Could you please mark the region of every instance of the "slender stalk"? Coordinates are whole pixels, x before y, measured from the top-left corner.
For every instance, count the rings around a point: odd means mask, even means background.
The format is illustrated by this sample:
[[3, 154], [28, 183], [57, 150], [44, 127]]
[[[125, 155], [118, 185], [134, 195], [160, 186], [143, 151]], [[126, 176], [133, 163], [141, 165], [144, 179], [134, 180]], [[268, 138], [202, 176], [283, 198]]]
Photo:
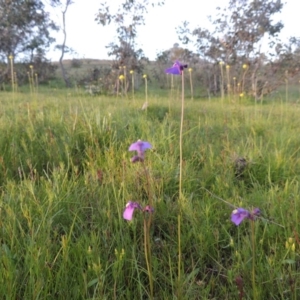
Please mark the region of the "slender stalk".
[[236, 102], [236, 96], [237, 92], [236, 85], [236, 77], [233, 77], [233, 90], [234, 102]]
[[285, 72], [285, 78], [286, 76], [285, 81], [285, 91], [286, 105], [288, 102], [289, 87], [288, 78], [288, 71]]
[[33, 65], [28, 66], [30, 67], [30, 77], [32, 85], [32, 91], [35, 92], [35, 87], [34, 74], [34, 70]]
[[153, 200], [150, 184], [150, 178], [149, 173], [147, 169], [144, 160], [142, 163], [146, 179], [147, 183], [147, 194], [149, 202], [149, 204], [152, 208], [153, 206]]
[[247, 64], [243, 64], [242, 68], [244, 69], [242, 83], [242, 88], [241, 93], [244, 93], [245, 84], [245, 80], [246, 74], [249, 69], [249, 68]]
[[[144, 212], [144, 245], [145, 257], [147, 268], [149, 280], [150, 292], [150, 299], [153, 299], [153, 283], [152, 264], [151, 265], [152, 258], [151, 250], [150, 233], [150, 229], [152, 221], [152, 214], [150, 213], [146, 222], [146, 219], [145, 213]], [[150, 207], [153, 207], [153, 200], [150, 183], [150, 178], [149, 173], [144, 162], [144, 160], [142, 163], [147, 183], [147, 194], [149, 202]]]
[[35, 73], [35, 81], [36, 93], [38, 93], [38, 75], [39, 74]]
[[9, 56], [11, 71], [11, 78], [12, 90], [14, 94], [15, 89], [14, 80], [14, 76], [13, 61], [13, 56], [11, 55]]
[[14, 81], [15, 91], [18, 92], [18, 81], [17, 74], [18, 73], [14, 72]]
[[33, 92], [32, 83], [30, 74], [31, 73], [27, 72], [28, 78], [30, 89], [30, 93], [32, 96]]
[[231, 91], [230, 76], [230, 65], [227, 64], [226, 67], [226, 72], [227, 88], [227, 96], [229, 101], [230, 101]]
[[146, 264], [148, 273], [150, 290], [150, 299], [153, 299], [153, 281], [151, 263], [151, 249], [149, 233], [150, 233], [150, 225], [151, 219], [150, 221], [151, 215], [152, 214], [149, 215], [148, 222], [147, 222], [145, 214], [144, 215], [144, 249]]
[[255, 279], [255, 229], [254, 220], [252, 220], [250, 221], [251, 227], [251, 233], [252, 251], [252, 280], [253, 298], [254, 300], [258, 299], [257, 294]]
[[119, 83], [120, 81], [119, 85], [121, 86], [121, 96], [123, 99], [123, 94], [125, 94], [124, 90], [124, 86], [123, 83], [125, 79], [124, 75], [120, 75], [119, 78]]
[[189, 68], [188, 70], [189, 72], [190, 84], [191, 96], [192, 101], [193, 99], [193, 87], [192, 72], [192, 68]]
[[147, 81], [147, 77], [145, 77], [145, 99], [148, 104], [148, 92]]
[[221, 62], [220, 62], [221, 78], [221, 94], [222, 104], [223, 106], [224, 98], [224, 79], [223, 68], [223, 64], [225, 63]]
[[127, 78], [126, 71], [126, 66], [123, 66], [123, 70], [124, 82], [124, 93], [126, 96], [127, 98], [127, 80], [126, 76]]
[[179, 199], [181, 202], [182, 198], [182, 174], [183, 156], [183, 149], [182, 145], [183, 133], [184, 112], [184, 71], [182, 71], [182, 98], [181, 109], [181, 113], [180, 132], [180, 139], [179, 143], [180, 151], [180, 165], [179, 184]]
[[181, 297], [181, 271], [182, 259], [181, 238], [181, 226], [182, 204], [183, 196], [182, 192], [182, 188], [183, 156], [183, 149], [182, 145], [183, 135], [184, 110], [184, 71], [182, 71], [182, 101], [181, 112], [180, 133], [180, 138], [179, 142], [180, 152], [180, 158], [179, 185], [179, 204], [178, 225], [178, 299], [182, 298]]
[[147, 79], [147, 75], [145, 74], [144, 73], [143, 77], [145, 81], [145, 102], [143, 106], [143, 109], [146, 109], [146, 113], [148, 110], [148, 92]]
[[173, 74], [171, 74], [171, 91], [169, 99], [169, 113], [170, 115], [171, 107], [171, 101], [175, 99], [173, 99], [175, 93], [174, 92], [174, 81]]
[[134, 72], [132, 69], [130, 72], [132, 79], [132, 98], [134, 101], [134, 84], [135, 86], [134, 77]]

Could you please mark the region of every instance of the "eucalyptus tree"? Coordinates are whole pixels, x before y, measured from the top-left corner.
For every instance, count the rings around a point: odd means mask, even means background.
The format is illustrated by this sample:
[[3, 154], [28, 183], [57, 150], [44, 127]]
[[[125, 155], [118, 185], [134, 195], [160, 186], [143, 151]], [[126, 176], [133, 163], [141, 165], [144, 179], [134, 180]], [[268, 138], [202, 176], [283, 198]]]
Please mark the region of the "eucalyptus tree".
[[0, 0], [0, 59], [3, 63], [7, 62], [7, 67], [0, 75], [5, 76], [8, 72], [10, 59], [14, 59], [22, 54], [22, 58], [28, 56], [28, 60], [31, 61], [35, 53], [42, 54], [47, 49], [54, 40], [51, 36], [51, 30], [57, 30], [57, 27], [51, 19], [49, 14], [46, 10], [43, 1], [39, 0]]
[[45, 9], [43, 1], [37, 0], [0, 0], [0, 55], [2, 59], [6, 58], [11, 55], [16, 57], [21, 53], [28, 53], [30, 54], [34, 51], [41, 48], [46, 48], [54, 41], [51, 35], [51, 30], [57, 30], [57, 27], [51, 19], [49, 14]]
[[138, 33], [138, 27], [144, 25], [145, 25], [145, 16], [150, 6], [160, 6], [164, 4], [164, 1], [134, 0], [124, 0], [116, 9], [115, 11], [111, 12], [109, 4], [105, 3], [102, 3], [96, 18], [96, 21], [104, 26], [108, 25], [112, 23], [116, 26], [116, 30], [118, 41], [112, 41], [107, 47], [109, 50], [108, 55], [114, 57], [116, 60], [116, 67], [125, 66], [140, 73], [142, 69], [141, 61], [144, 57], [143, 49], [137, 48], [136, 40]]
[[246, 80], [245, 73], [247, 73], [247, 83], [243, 84], [245, 89], [257, 99], [258, 83], [266, 87], [268, 79], [265, 76], [265, 69], [272, 57], [268, 54], [276, 55], [276, 46], [279, 42], [279, 35], [284, 26], [282, 21], [275, 21], [274, 17], [281, 12], [284, 4], [282, 0], [229, 0], [228, 5], [224, 8], [218, 7], [215, 15], [209, 17], [213, 29], [209, 30], [205, 28], [198, 27], [191, 30], [188, 22], [184, 22], [178, 29], [179, 37], [185, 44], [194, 41], [200, 55], [205, 59], [211, 63], [211, 69], [220, 74], [220, 69], [219, 62], [224, 63], [236, 80], [241, 82]]

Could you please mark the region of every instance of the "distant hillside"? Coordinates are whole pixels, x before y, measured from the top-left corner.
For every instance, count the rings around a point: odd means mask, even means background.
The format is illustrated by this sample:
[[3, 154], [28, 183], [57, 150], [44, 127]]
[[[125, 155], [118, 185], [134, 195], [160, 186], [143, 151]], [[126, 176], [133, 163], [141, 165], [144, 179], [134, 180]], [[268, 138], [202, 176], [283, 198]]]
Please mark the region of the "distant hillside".
[[[112, 62], [112, 60], [108, 60], [92, 59], [87, 58], [85, 59], [69, 59], [63, 60], [63, 64], [66, 70], [70, 77], [74, 77], [77, 78], [83, 76], [91, 71], [96, 68], [109, 67], [111, 66]], [[61, 71], [59, 67], [59, 63], [58, 61], [56, 62], [52, 62], [52, 64], [58, 66], [57, 70], [56, 71], [56, 75], [61, 78]]]

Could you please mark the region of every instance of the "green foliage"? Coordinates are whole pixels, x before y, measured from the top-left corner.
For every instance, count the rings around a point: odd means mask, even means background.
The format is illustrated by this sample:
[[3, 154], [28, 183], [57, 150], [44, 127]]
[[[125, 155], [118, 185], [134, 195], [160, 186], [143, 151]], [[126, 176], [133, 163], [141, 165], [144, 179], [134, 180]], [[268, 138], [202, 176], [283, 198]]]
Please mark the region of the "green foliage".
[[7, 1], [1, 0], [0, 3], [1, 8], [0, 11], [0, 36], [1, 40], [0, 49], [0, 57], [4, 57], [8, 58], [9, 55], [17, 56], [21, 51], [23, 54], [28, 54], [32, 56], [36, 51], [38, 52], [48, 47], [53, 40], [50, 35], [50, 30], [57, 30], [56, 26], [50, 19], [48, 13], [46, 13], [44, 3], [39, 0], [34, 0], [26, 1], [22, 0], [14, 1]]
[[[129, 199], [147, 205], [146, 185], [138, 165], [130, 163], [129, 145], [138, 139], [150, 141], [154, 148], [146, 152], [146, 164], [150, 177], [155, 209], [151, 230], [152, 267], [155, 299], [176, 299], [178, 247], [177, 234], [178, 197], [180, 100], [168, 97], [150, 97], [148, 110], [140, 110], [145, 99], [136, 95], [135, 99], [84, 96], [74, 91], [47, 91], [34, 95], [1, 93], [0, 134], [0, 260], [2, 268], [0, 275], [0, 294], [9, 299], [132, 299], [149, 298], [148, 276], [144, 257], [142, 215], [137, 213], [132, 222], [125, 222], [122, 217], [124, 206]], [[231, 208], [213, 196], [221, 197], [234, 205], [247, 208], [260, 207], [265, 217], [284, 226], [284, 228], [263, 219], [255, 221], [255, 276], [258, 299], [298, 299], [299, 255], [299, 178], [300, 170], [298, 134], [299, 122], [299, 107], [292, 103], [269, 102], [263, 105], [225, 101], [222, 107], [220, 98], [206, 101], [186, 99], [183, 146], [183, 195], [181, 234], [182, 254], [181, 282], [183, 299], [239, 299], [238, 281], [242, 285], [244, 299], [253, 298], [251, 278], [253, 256], [249, 221], [244, 221], [238, 228], [230, 222]]]
[[[282, 10], [284, 3], [280, 0], [229, 0], [224, 6], [216, 8], [216, 13], [208, 18], [211, 24], [211, 29], [198, 27], [190, 28], [189, 22], [185, 21], [177, 30], [180, 37], [184, 44], [193, 43], [196, 47], [200, 58], [198, 64], [202, 66], [201, 71], [202, 75], [201, 82], [209, 91], [215, 95], [220, 93], [223, 98], [224, 92], [238, 95], [245, 92], [256, 100], [261, 99], [289, 81], [298, 82], [299, 70], [299, 39], [291, 36], [286, 43], [277, 37], [285, 25], [276, 17]], [[261, 46], [268, 40], [268, 51]]]
[[142, 73], [145, 57], [142, 49], [137, 49], [136, 39], [139, 26], [145, 25], [145, 16], [148, 10], [149, 6], [159, 6], [164, 4], [164, 1], [151, 1], [145, 0], [141, 1], [137, 0], [133, 0], [129, 1], [122, 1], [117, 7], [116, 11], [111, 11], [111, 7], [105, 2], [101, 4], [99, 11], [96, 17], [96, 21], [101, 25], [106, 26], [112, 23], [115, 25], [118, 39], [118, 42], [112, 41], [107, 47], [109, 50], [108, 55], [114, 57], [115, 61], [114, 67], [117, 69], [124, 66], [139, 73]]

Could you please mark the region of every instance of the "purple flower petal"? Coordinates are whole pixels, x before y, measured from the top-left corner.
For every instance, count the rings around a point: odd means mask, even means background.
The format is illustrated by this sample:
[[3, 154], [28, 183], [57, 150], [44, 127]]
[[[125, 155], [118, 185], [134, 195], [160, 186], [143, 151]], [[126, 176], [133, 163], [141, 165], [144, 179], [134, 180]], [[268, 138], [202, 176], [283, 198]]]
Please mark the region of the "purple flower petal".
[[183, 70], [189, 66], [186, 64], [182, 64], [177, 60], [176, 60], [172, 67], [165, 70], [165, 73], [170, 74], [177, 75], [181, 75]]
[[123, 217], [124, 219], [129, 221], [132, 220], [133, 216], [134, 210], [137, 208], [141, 210], [142, 210], [142, 208], [139, 203], [130, 201], [126, 204], [126, 206], [123, 213]]
[[181, 71], [179, 67], [180, 66], [176, 66], [169, 68], [165, 70], [165, 73], [170, 74], [177, 75], [181, 75]]
[[247, 210], [242, 208], [238, 208], [234, 210], [231, 215], [231, 221], [237, 225], [237, 226], [246, 218], [250, 218], [251, 216], [250, 212]]
[[152, 148], [152, 146], [149, 142], [145, 141], [138, 140], [138, 141], [130, 145], [129, 150], [130, 151], [144, 152], [147, 148], [148, 149]]
[[149, 142], [145, 141], [138, 140], [138, 141], [130, 145], [129, 150], [130, 151], [137, 151], [137, 153], [138, 155], [133, 157], [131, 160], [133, 162], [143, 161], [144, 159], [144, 152], [147, 148], [148, 149], [152, 148], [152, 146]]

